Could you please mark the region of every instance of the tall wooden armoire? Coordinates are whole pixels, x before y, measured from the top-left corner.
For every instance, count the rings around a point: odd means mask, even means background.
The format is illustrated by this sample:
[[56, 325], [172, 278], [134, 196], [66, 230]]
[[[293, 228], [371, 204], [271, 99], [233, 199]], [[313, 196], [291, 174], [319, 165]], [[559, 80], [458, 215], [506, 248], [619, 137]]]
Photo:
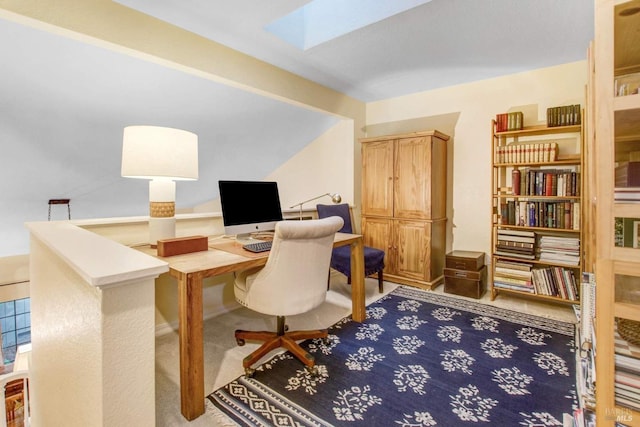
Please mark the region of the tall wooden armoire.
[[406, 134], [362, 139], [362, 228], [365, 244], [386, 251], [384, 276], [386, 280], [432, 290], [443, 281], [446, 244], [447, 141], [450, 137], [437, 131], [424, 131]]

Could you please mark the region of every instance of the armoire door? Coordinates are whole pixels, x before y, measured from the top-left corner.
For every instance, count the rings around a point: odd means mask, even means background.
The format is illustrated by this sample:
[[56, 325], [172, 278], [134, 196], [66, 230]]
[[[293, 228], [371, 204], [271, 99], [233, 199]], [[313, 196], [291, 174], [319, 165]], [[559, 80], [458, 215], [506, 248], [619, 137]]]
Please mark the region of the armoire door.
[[393, 216], [393, 170], [394, 140], [386, 140], [364, 144], [362, 148], [362, 216], [384, 216], [389, 217]]
[[431, 233], [431, 223], [426, 221], [398, 220], [394, 220], [394, 228], [395, 272], [402, 276], [419, 280], [429, 280], [431, 275], [430, 269]]
[[396, 144], [395, 154], [394, 203], [394, 214], [395, 218], [418, 219], [430, 219], [431, 205], [431, 166], [432, 162], [431, 137], [422, 136], [399, 139]]

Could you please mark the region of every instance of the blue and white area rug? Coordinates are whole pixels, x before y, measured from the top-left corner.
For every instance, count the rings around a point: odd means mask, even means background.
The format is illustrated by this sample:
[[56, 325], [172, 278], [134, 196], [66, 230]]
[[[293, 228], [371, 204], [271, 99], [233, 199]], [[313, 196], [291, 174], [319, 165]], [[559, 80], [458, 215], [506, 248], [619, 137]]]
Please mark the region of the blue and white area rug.
[[346, 317], [330, 329], [328, 346], [318, 339], [304, 344], [315, 357], [321, 374], [317, 377], [310, 376], [299, 361], [288, 353], [281, 354], [259, 367], [252, 379], [242, 376], [208, 396], [212, 403], [240, 426], [390, 426], [413, 427], [442, 426], [562, 426], [563, 413], [572, 413], [576, 405], [575, 378], [574, 325], [401, 286], [367, 308], [367, 321], [358, 324]]

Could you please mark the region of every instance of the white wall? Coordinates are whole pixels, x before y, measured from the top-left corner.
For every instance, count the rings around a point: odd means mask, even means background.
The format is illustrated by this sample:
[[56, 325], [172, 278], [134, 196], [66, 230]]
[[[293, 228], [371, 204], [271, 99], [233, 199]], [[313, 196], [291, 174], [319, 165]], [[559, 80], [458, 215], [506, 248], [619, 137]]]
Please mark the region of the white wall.
[[567, 64], [409, 95], [367, 104], [366, 128], [380, 134], [380, 129], [392, 129], [398, 132], [414, 131], [428, 123], [451, 136], [449, 151], [450, 179], [448, 183], [448, 199], [450, 203], [449, 230], [447, 249], [451, 249], [490, 252], [491, 212], [491, 120], [499, 113], [511, 111], [524, 111], [524, 125], [545, 124], [547, 107], [575, 104], [585, 105], [585, 88], [587, 80], [587, 65], [585, 60]]
[[[325, 193], [340, 193], [344, 202], [353, 204], [355, 200], [354, 185], [354, 121], [349, 119], [343, 119], [263, 178], [263, 180], [278, 182], [280, 198], [283, 210], [287, 210], [291, 206]], [[193, 208], [193, 212], [221, 212], [219, 197], [208, 202]], [[328, 197], [304, 205], [305, 209], [311, 209], [318, 203], [331, 203]]]
[[[325, 193], [338, 193], [342, 196], [343, 202], [354, 204], [354, 158], [353, 154], [354, 132], [354, 121], [345, 119], [341, 121], [267, 176], [267, 180], [278, 181], [283, 209]], [[319, 203], [331, 203], [330, 198], [324, 197], [304, 205], [305, 208], [312, 208]]]
[[32, 400], [32, 426], [117, 426], [124, 425], [155, 426], [155, 383], [154, 280], [159, 274], [168, 271], [168, 264], [67, 223], [45, 222], [30, 224], [31, 238], [31, 284], [32, 352], [30, 368], [30, 385]]

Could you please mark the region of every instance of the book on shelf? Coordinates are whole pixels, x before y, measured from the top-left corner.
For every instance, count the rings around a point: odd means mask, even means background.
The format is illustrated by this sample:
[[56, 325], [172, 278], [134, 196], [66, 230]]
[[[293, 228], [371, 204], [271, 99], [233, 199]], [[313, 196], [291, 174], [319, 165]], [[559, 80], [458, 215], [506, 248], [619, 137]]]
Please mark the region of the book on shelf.
[[615, 399], [617, 405], [624, 406], [633, 410], [640, 410], [640, 397], [633, 398], [629, 398], [629, 395], [621, 395], [617, 387], [615, 389]]
[[637, 387], [640, 391], [640, 375], [627, 372], [623, 371], [616, 371], [615, 376], [615, 382], [621, 384], [632, 387]]
[[516, 130], [521, 130], [523, 127], [523, 112], [511, 112], [509, 113], [501, 113], [496, 115], [496, 131], [500, 132]]
[[617, 321], [614, 327], [614, 356], [615, 364], [614, 387], [616, 403], [623, 406], [636, 410], [640, 410], [640, 347], [623, 339], [617, 331]]
[[577, 197], [580, 196], [580, 172], [575, 171], [568, 169], [548, 169], [526, 168], [521, 171], [519, 175], [520, 178], [519, 191], [517, 195], [528, 196], [556, 196], [560, 197], [573, 196]]
[[504, 233], [503, 230], [498, 230], [497, 237], [499, 241], [509, 241], [514, 243], [518, 243], [531, 244], [535, 243], [535, 236], [530, 237], [508, 234], [510, 233]]
[[500, 203], [499, 210], [500, 213], [499, 218], [500, 225], [508, 225], [573, 230], [579, 230], [580, 224], [580, 202], [568, 200], [553, 200], [555, 201], [543, 200], [520, 199], [518, 200], [508, 200]]
[[595, 277], [594, 273], [583, 272], [581, 276], [581, 289], [580, 293], [581, 297], [581, 302], [580, 306], [581, 310], [580, 323], [580, 338], [581, 336], [580, 348], [583, 349], [588, 346], [593, 347], [592, 343], [593, 343], [592, 337], [594, 332], [593, 324], [593, 320], [595, 317], [595, 307], [596, 293]]
[[572, 271], [566, 268], [554, 266], [555, 267], [536, 268], [532, 270], [532, 282], [537, 294], [559, 297], [567, 300], [578, 301], [578, 295], [576, 282]]
[[504, 279], [507, 281], [512, 280], [516, 283], [520, 283], [519, 281], [527, 282], [524, 284], [531, 284], [531, 273], [524, 272], [520, 272], [512, 271], [507, 270], [496, 267], [494, 271], [494, 279]]
[[581, 108], [579, 104], [572, 105], [553, 107], [547, 108], [547, 126], [549, 127], [566, 126], [577, 125], [581, 124]]
[[618, 353], [615, 354], [616, 368], [632, 373], [636, 372], [640, 374], [640, 359], [635, 358], [631, 356], [628, 356]]
[[507, 274], [495, 273], [494, 276], [494, 282], [499, 282], [507, 284], [516, 285], [525, 287], [530, 288], [532, 287], [532, 283], [530, 277], [529, 279], [523, 278], [516, 278], [511, 276]]
[[522, 292], [535, 293], [531, 278], [531, 272], [533, 265], [530, 263], [500, 259], [495, 262], [493, 278], [493, 286], [497, 288], [521, 291]]
[[[615, 391], [616, 395], [622, 396], [626, 398], [631, 400], [635, 400], [640, 404], [640, 388], [634, 385], [630, 385], [619, 382], [615, 383]], [[637, 406], [640, 407], [640, 405]]]
[[621, 162], [618, 162], [615, 168], [614, 177], [614, 184], [616, 188], [640, 187], [640, 161], [625, 161]]
[[640, 187], [615, 187], [614, 192], [614, 200], [620, 202], [640, 202]]
[[501, 239], [499, 234], [497, 243], [498, 247], [511, 248], [521, 249], [534, 250], [534, 242], [527, 242], [515, 241], [508, 239]]
[[518, 236], [525, 237], [535, 237], [535, 231], [525, 230], [505, 229], [507, 228], [503, 229], [500, 229], [498, 232], [499, 234], [504, 235]]
[[592, 409], [588, 408], [584, 408], [580, 407], [575, 409], [573, 415], [573, 424], [570, 424], [570, 422], [564, 423], [563, 421], [563, 426], [582, 427], [595, 427], [596, 423], [596, 418], [595, 414]]
[[493, 285], [496, 288], [515, 290], [534, 294], [535, 292], [536, 291], [532, 287], [509, 283], [501, 281], [494, 280]]
[[531, 231], [523, 230], [499, 229], [497, 232], [497, 239], [494, 251], [496, 255], [526, 259], [531, 260], [535, 259], [535, 232]]
[[555, 142], [549, 142], [545, 143], [514, 143], [507, 145], [495, 146], [494, 160], [496, 164], [519, 164], [542, 163], [549, 163], [558, 160], [558, 144]]
[[534, 264], [529, 263], [499, 259], [496, 261], [495, 266], [497, 268], [503, 268], [516, 271], [530, 272]]
[[545, 251], [540, 253], [538, 259], [544, 262], [564, 264], [572, 266], [578, 266], [580, 261], [579, 256], [566, 255], [566, 254], [549, 251]]
[[595, 408], [595, 383], [593, 375], [594, 371], [594, 361], [591, 350], [587, 350], [586, 352], [582, 352], [583, 356], [579, 359], [579, 365], [576, 370], [576, 375], [577, 379], [576, 383], [580, 407], [588, 407]]
[[580, 238], [563, 236], [551, 236], [545, 235], [540, 237], [537, 249], [538, 253], [538, 259], [541, 261], [565, 264], [574, 266], [578, 266], [580, 262]]
[[508, 257], [525, 259], [530, 260], [535, 260], [535, 254], [524, 254], [516, 252], [507, 251], [501, 250], [496, 250], [494, 253], [495, 255], [500, 256]]

